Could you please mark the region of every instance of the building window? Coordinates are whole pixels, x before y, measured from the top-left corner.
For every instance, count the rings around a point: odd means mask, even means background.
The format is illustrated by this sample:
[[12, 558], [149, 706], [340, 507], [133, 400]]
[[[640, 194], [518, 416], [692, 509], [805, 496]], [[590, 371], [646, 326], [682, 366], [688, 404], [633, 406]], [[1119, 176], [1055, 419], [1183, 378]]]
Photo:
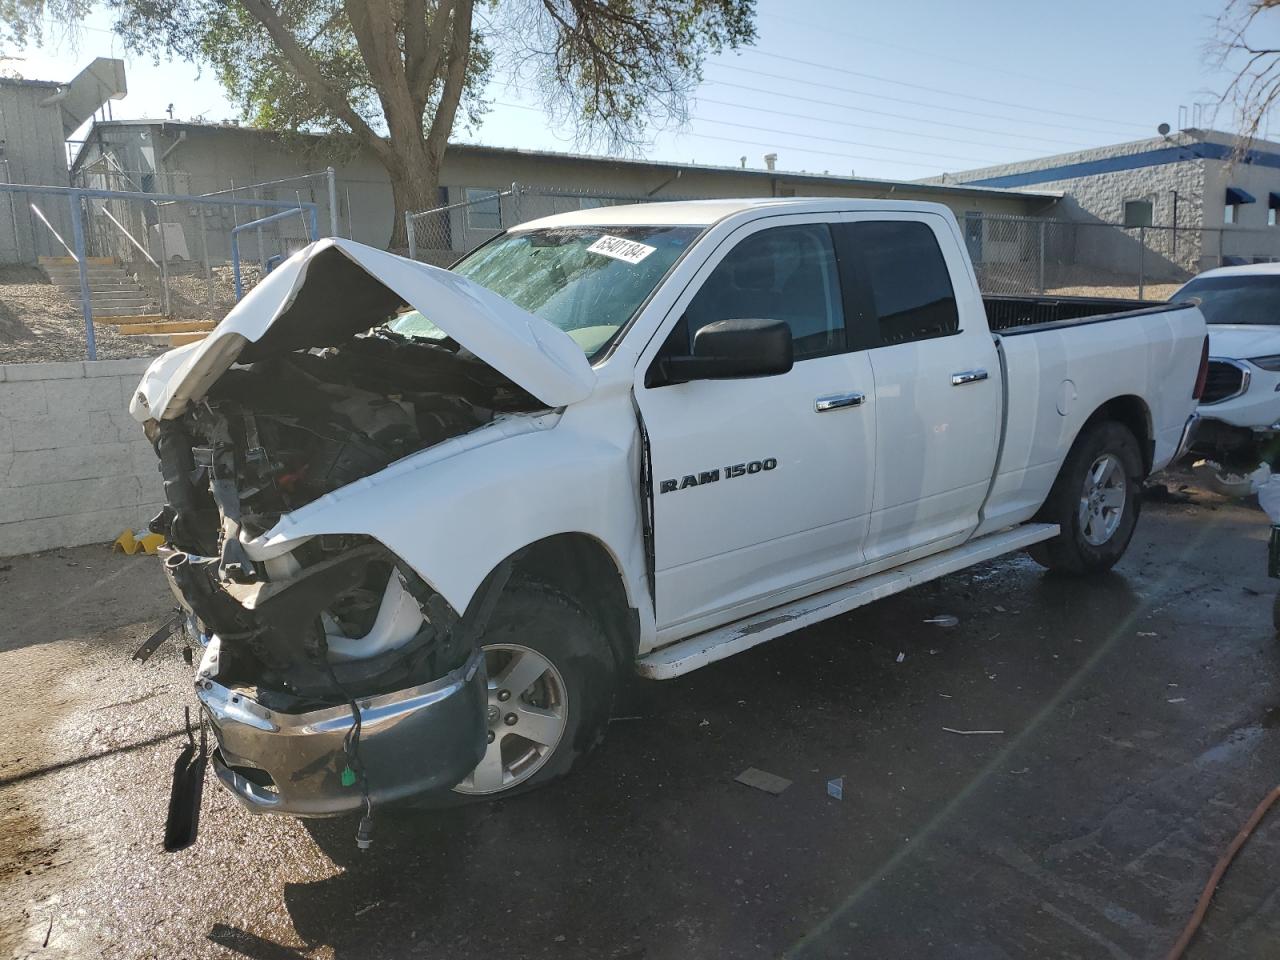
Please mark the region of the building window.
[[1227, 226], [1240, 223], [1241, 206], [1249, 204], [1256, 202], [1255, 198], [1241, 187], [1228, 187], [1225, 192], [1224, 222]]
[[1124, 227], [1148, 227], [1153, 225], [1153, 206], [1150, 200], [1133, 200], [1124, 202]]
[[1018, 222], [1014, 220], [993, 218], [987, 220], [987, 240], [993, 242], [1016, 242], [1018, 238]]
[[477, 188], [467, 187], [464, 193], [466, 204], [466, 224], [469, 229], [497, 231], [501, 229], [501, 211], [499, 191], [492, 188]]
[[1277, 208], [1273, 206], [1268, 209], [1268, 226], [1273, 227], [1277, 225]]

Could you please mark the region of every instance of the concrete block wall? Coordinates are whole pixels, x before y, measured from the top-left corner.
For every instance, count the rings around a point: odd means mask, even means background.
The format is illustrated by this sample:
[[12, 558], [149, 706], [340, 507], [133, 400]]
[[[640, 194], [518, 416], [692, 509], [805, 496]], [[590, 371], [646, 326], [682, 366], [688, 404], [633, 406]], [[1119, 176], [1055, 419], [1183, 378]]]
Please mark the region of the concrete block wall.
[[140, 528], [157, 513], [162, 502], [162, 485], [155, 454], [137, 422], [128, 414], [128, 403], [149, 361], [145, 359], [0, 365], [0, 557], [46, 549], [114, 540], [125, 528]]

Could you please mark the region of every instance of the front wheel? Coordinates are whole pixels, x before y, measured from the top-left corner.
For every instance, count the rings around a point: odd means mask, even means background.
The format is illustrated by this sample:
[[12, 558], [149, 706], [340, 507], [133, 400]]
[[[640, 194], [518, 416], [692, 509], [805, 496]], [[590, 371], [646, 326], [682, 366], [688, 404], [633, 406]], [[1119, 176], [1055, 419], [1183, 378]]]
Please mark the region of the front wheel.
[[1030, 555], [1040, 564], [1052, 570], [1079, 576], [1103, 572], [1111, 568], [1125, 552], [1135, 529], [1141, 506], [1142, 460], [1137, 442], [1130, 430], [1122, 424], [1106, 421], [1087, 426], [1070, 450], [1050, 493], [1035, 519], [1060, 525], [1060, 535], [1029, 548]]
[[500, 600], [481, 640], [488, 677], [487, 730], [488, 746], [479, 764], [453, 791], [462, 798], [505, 797], [532, 789], [563, 775], [604, 737], [619, 672], [609, 641], [594, 619], [573, 601], [549, 587], [528, 581], [513, 583]]

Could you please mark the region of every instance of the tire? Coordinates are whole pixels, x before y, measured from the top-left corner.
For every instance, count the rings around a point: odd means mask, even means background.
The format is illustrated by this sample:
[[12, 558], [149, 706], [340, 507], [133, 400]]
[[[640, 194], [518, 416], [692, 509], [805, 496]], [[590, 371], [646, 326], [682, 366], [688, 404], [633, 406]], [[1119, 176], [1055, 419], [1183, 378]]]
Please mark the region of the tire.
[[[480, 641], [489, 671], [489, 727], [493, 740], [479, 766], [443, 800], [445, 805], [509, 797], [532, 790], [567, 774], [577, 761], [603, 741], [620, 675], [617, 661], [605, 632], [581, 606], [551, 587], [528, 581], [515, 581], [505, 590]], [[501, 787], [493, 779], [495, 748], [503, 762]], [[522, 690], [506, 689], [502, 684], [505, 675], [523, 686]], [[559, 733], [553, 737], [550, 717], [558, 715]], [[532, 682], [521, 679], [536, 674]]]
[[[1130, 543], [1140, 512], [1143, 463], [1136, 438], [1127, 427], [1109, 420], [1086, 426], [1073, 445], [1043, 506], [1034, 519], [1060, 525], [1060, 535], [1029, 548], [1032, 558], [1047, 569], [1081, 577], [1107, 571], [1121, 558]], [[1100, 471], [1105, 477], [1100, 493], [1096, 480]]]

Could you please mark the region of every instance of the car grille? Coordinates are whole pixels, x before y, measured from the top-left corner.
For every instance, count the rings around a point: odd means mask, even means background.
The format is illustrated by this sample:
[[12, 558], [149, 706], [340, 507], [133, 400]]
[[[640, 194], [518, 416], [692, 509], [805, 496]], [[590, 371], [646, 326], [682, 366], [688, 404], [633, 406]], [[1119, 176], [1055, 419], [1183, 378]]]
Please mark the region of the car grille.
[[1248, 372], [1244, 367], [1229, 360], [1209, 359], [1206, 381], [1201, 401], [1202, 404], [1211, 404], [1221, 402], [1242, 394], [1248, 386]]

